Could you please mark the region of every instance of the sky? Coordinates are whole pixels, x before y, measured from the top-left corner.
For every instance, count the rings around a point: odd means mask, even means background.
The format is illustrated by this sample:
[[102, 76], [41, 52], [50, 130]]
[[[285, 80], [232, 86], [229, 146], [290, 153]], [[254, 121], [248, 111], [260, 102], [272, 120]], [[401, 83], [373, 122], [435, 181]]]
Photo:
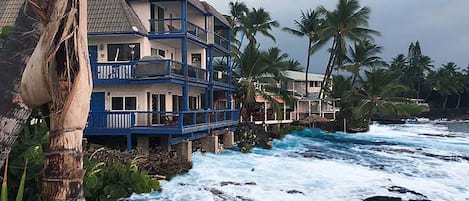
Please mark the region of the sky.
[[[461, 69], [469, 65], [469, 11], [469, 0], [361, 0], [359, 5], [369, 7], [371, 11], [369, 22], [370, 28], [381, 32], [381, 37], [375, 37], [375, 43], [383, 47], [382, 59], [390, 62], [397, 54], [401, 53], [405, 55], [411, 42], [419, 41], [423, 54], [431, 57], [437, 69], [448, 62], [455, 62]], [[294, 27], [293, 21], [300, 17], [301, 10], [313, 9], [321, 5], [332, 11], [339, 0], [240, 0], [250, 8], [257, 8], [262, 7], [270, 13], [273, 19], [278, 21], [281, 27]], [[306, 64], [306, 57], [307, 39], [294, 36], [275, 28], [272, 33], [277, 39], [275, 43], [269, 39], [260, 37], [261, 48], [278, 47], [292, 58], [296, 59], [304, 65]], [[311, 59], [311, 72], [323, 73], [328, 59], [328, 54], [325, 46], [322, 51], [314, 54]], [[205, 0], [225, 15], [230, 13], [228, 5], [231, 0]]]

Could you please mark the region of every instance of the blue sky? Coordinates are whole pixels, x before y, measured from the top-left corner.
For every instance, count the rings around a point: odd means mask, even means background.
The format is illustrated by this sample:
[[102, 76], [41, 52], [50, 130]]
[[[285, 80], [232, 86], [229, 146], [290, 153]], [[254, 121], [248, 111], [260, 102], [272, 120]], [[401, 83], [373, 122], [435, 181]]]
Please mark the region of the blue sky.
[[[384, 48], [382, 56], [387, 62], [400, 53], [407, 54], [409, 43], [419, 39], [423, 54], [431, 57], [434, 61], [434, 66], [439, 67], [446, 62], [453, 61], [461, 68], [465, 68], [469, 63], [469, 11], [469, 0], [361, 0], [360, 5], [371, 7], [370, 28], [380, 31], [383, 36], [375, 38], [375, 42]], [[243, 0], [248, 7], [262, 7], [269, 11], [273, 19], [278, 21], [282, 27], [292, 27], [294, 20], [298, 18], [302, 9], [313, 9], [320, 5], [333, 10], [338, 0]], [[306, 63], [306, 39], [296, 37], [277, 29], [272, 31], [277, 39], [276, 43], [261, 37], [260, 41], [264, 49], [275, 46], [286, 52], [292, 57], [304, 64]], [[311, 72], [323, 73], [328, 57], [325, 49], [313, 55], [311, 62]], [[231, 0], [205, 0], [226, 15], [229, 11], [228, 4]]]

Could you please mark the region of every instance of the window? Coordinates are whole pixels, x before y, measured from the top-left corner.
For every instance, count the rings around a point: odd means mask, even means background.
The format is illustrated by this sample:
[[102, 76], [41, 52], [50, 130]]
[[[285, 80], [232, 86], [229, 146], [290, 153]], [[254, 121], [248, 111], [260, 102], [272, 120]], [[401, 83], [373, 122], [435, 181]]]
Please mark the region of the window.
[[133, 111], [137, 110], [137, 98], [135, 97], [112, 97], [111, 104], [112, 111], [113, 110], [120, 111]]
[[182, 96], [174, 95], [172, 97], [173, 111], [181, 111], [183, 108], [183, 98]]
[[218, 110], [222, 110], [227, 109], [227, 101], [225, 100], [219, 100], [217, 106], [216, 110], [217, 109]]
[[158, 49], [154, 48], [151, 48], [151, 55], [154, 56], [158, 55]]
[[166, 51], [165, 50], [159, 49], [158, 51], [158, 55], [164, 58], [166, 53]]
[[193, 97], [191, 95], [189, 98], [189, 109], [192, 110], [197, 110], [197, 97]]
[[315, 82], [313, 81], [309, 81], [309, 87], [315, 87], [314, 84], [315, 86]]
[[108, 57], [108, 61], [125, 61], [138, 60], [140, 57], [140, 44], [138, 43], [128, 43], [124, 44], [109, 44], [107, 45]]

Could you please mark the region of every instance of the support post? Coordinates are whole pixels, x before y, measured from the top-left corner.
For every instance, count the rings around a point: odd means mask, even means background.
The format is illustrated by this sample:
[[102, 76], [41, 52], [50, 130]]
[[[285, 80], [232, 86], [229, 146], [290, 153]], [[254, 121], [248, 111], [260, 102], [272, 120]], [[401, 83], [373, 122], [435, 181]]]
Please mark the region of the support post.
[[230, 147], [231, 147], [235, 146], [234, 137], [234, 132], [232, 131], [227, 131], [223, 136], [223, 144], [225, 148]]
[[208, 136], [202, 139], [202, 149], [205, 151], [213, 153], [218, 153], [218, 136]]
[[127, 136], [127, 151], [129, 151], [129, 153], [132, 149], [132, 136], [133, 135], [129, 134]]
[[191, 162], [192, 160], [192, 141], [185, 141], [181, 143], [176, 145], [176, 151], [178, 155], [179, 156], [184, 160], [188, 162]]
[[171, 145], [169, 141], [169, 137], [167, 136], [163, 136], [165, 137], [160, 137], [160, 146], [164, 152], [165, 151], [170, 152], [171, 150]]
[[149, 137], [145, 135], [138, 135], [137, 138], [137, 150], [142, 152], [143, 154], [148, 155], [149, 153]]

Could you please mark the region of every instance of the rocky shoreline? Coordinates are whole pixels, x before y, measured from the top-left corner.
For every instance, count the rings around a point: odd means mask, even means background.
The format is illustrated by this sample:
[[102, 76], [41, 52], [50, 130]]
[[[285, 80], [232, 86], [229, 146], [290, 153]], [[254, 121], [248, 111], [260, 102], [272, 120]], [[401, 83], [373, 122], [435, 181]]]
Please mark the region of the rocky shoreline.
[[150, 154], [145, 155], [135, 150], [128, 152], [110, 148], [103, 145], [91, 144], [87, 144], [85, 147], [84, 157], [96, 160], [99, 162], [110, 163], [117, 162], [115, 163], [126, 164], [133, 162], [138, 166], [139, 171], [144, 171], [153, 176], [159, 179], [163, 179], [168, 180], [175, 176], [189, 171], [192, 167], [192, 163], [181, 159], [174, 153], [155, 148], [150, 149]]

